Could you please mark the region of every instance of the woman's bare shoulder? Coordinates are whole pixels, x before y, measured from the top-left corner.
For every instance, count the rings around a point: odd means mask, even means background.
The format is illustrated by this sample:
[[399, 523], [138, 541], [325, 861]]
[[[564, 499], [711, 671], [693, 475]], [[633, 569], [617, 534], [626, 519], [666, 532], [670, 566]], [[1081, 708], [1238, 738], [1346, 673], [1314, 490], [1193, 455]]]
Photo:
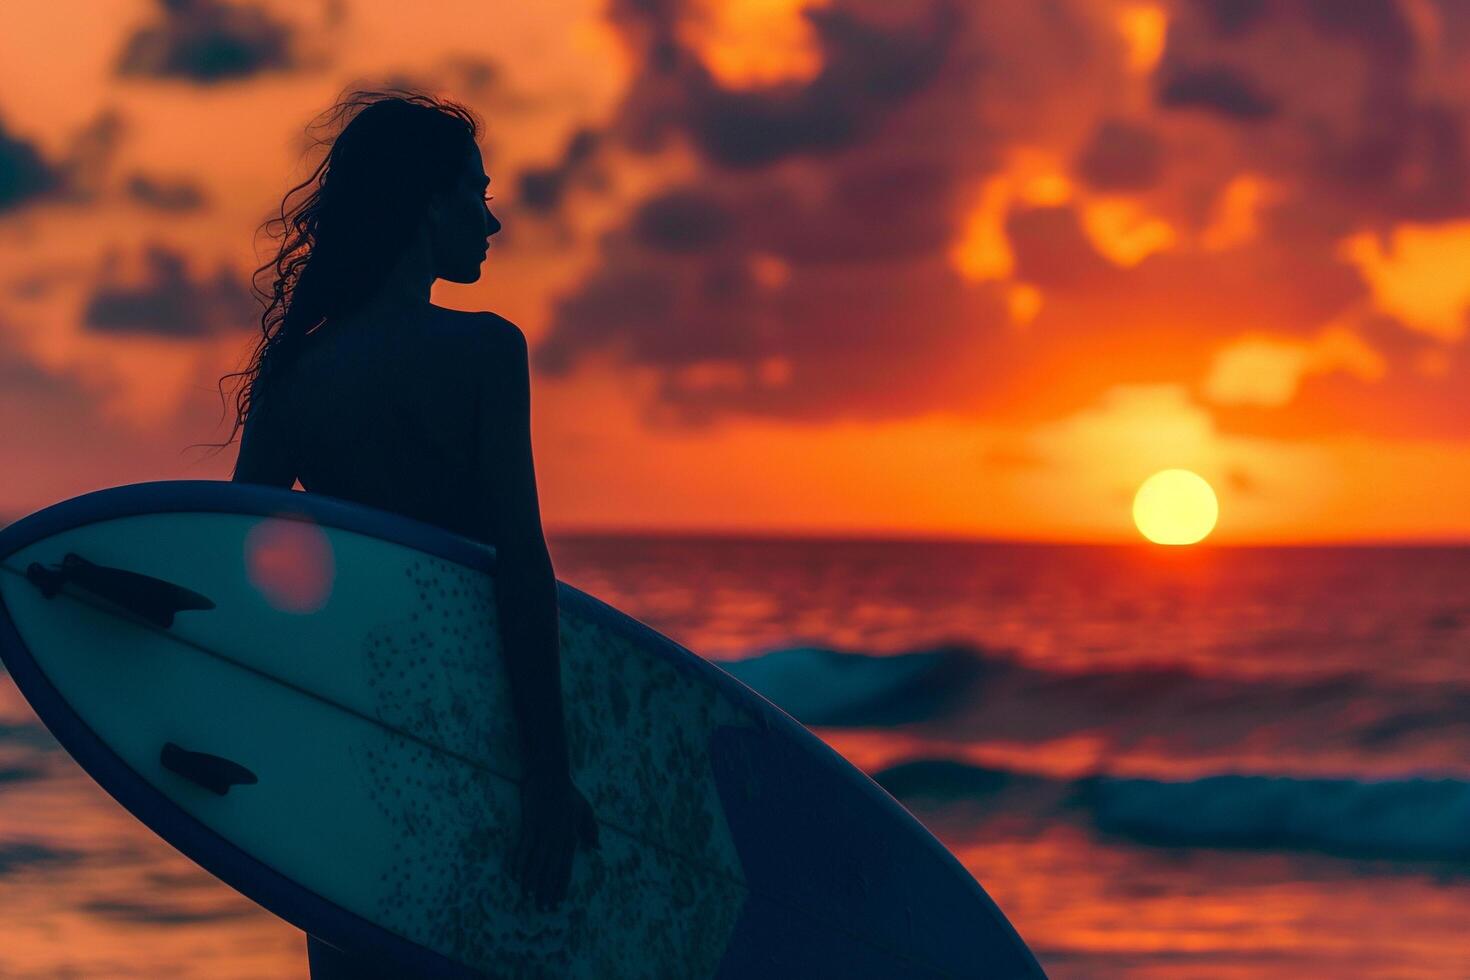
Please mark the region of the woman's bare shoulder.
[[525, 346], [525, 335], [514, 322], [496, 313], [488, 311], [465, 311], [444, 309], [441, 319], [450, 333], [464, 345], [463, 350], [467, 355], [493, 356], [513, 353], [518, 345]]

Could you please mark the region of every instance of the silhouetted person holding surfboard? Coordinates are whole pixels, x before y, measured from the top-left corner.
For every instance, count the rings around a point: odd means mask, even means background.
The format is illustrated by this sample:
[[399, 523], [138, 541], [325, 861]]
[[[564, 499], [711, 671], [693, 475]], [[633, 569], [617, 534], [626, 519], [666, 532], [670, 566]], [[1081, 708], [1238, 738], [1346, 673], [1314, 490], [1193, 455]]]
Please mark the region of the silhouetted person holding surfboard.
[[[564, 898], [578, 842], [596, 845], [597, 825], [590, 806], [571, 780], [563, 720], [555, 576], [541, 525], [530, 440], [528, 355], [525, 337], [516, 325], [492, 313], [465, 313], [435, 306], [428, 301], [434, 279], [473, 283], [501, 224], [489, 210], [476, 116], [463, 106], [420, 93], [355, 91], [327, 112], [326, 121], [338, 134], [312, 176], [287, 193], [309, 192], [267, 225], [281, 227], [279, 254], [256, 272], [273, 279], [262, 321], [263, 335], [237, 401], [236, 431], [244, 427], [233, 480], [290, 488], [298, 478], [304, 489], [354, 501], [439, 525], [496, 547], [494, 591], [523, 760], [520, 837], [510, 865], [525, 892], [544, 908]], [[312, 978], [374, 976], [380, 964], [307, 937]]]

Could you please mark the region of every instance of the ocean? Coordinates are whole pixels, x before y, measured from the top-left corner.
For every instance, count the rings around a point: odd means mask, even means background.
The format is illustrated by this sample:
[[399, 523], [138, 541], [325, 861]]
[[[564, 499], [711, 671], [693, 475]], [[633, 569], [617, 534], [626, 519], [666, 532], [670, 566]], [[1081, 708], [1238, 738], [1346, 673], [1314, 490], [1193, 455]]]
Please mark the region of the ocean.
[[[1470, 549], [1372, 547], [1176, 548], [921, 541], [770, 539], [709, 536], [559, 535], [550, 540], [557, 575], [718, 663], [799, 719], [907, 806], [975, 874], [1054, 978], [1470, 977]], [[0, 977], [306, 978], [304, 936], [211, 877], [149, 832], [79, 770], [5, 679], [0, 681]]]

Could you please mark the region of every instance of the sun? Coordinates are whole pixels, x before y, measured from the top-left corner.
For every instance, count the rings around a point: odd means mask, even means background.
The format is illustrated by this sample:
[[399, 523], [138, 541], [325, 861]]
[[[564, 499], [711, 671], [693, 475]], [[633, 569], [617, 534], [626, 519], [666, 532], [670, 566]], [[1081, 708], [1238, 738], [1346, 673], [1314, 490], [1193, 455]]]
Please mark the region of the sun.
[[1182, 469], [1167, 469], [1150, 476], [1139, 488], [1133, 502], [1133, 517], [1140, 532], [1151, 541], [1159, 544], [1176, 545], [1194, 544], [1205, 538], [1215, 526], [1218, 515], [1218, 505], [1215, 493], [1207, 481], [1191, 471]]

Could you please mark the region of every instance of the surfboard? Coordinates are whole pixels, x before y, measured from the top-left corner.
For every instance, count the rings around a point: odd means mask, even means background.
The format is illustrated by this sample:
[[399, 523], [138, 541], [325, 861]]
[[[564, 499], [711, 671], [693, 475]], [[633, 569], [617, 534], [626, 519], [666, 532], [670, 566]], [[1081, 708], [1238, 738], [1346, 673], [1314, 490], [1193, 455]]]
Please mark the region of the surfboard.
[[395, 963], [406, 977], [1042, 977], [1027, 946], [968, 871], [899, 802], [780, 708], [679, 644], [566, 582], [557, 582], [566, 727], [574, 780], [599, 818], [600, 850], [579, 849], [564, 902], [538, 911], [505, 872], [518, 829], [518, 751], [496, 621], [494, 548], [432, 525], [318, 494], [220, 481], [161, 481], [102, 489], [46, 507], [0, 530], [0, 658], [41, 720], [90, 777], [160, 837], [222, 881], [293, 925], [336, 946]]

